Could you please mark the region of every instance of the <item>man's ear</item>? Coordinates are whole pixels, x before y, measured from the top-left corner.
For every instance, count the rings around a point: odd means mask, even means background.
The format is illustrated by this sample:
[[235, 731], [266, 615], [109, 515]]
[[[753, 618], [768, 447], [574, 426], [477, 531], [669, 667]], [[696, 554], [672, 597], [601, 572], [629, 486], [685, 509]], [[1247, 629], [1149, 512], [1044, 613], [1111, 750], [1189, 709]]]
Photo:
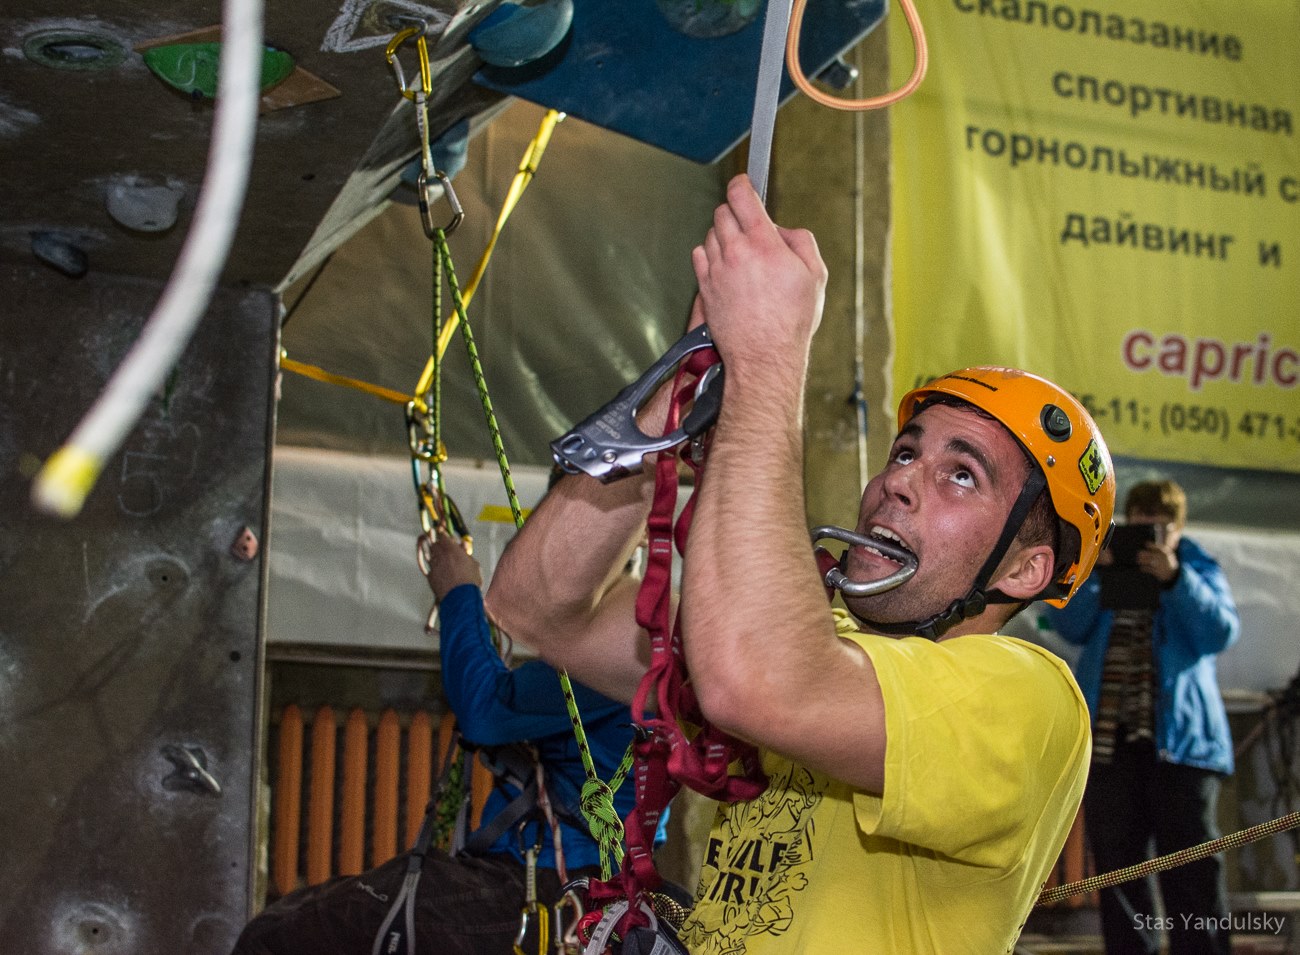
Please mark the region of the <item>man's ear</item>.
[[1051, 548], [1045, 544], [1016, 550], [1004, 560], [999, 570], [1000, 574], [991, 584], [991, 589], [995, 589], [1009, 597], [1026, 601], [1031, 600], [1051, 583], [1055, 564], [1055, 556]]

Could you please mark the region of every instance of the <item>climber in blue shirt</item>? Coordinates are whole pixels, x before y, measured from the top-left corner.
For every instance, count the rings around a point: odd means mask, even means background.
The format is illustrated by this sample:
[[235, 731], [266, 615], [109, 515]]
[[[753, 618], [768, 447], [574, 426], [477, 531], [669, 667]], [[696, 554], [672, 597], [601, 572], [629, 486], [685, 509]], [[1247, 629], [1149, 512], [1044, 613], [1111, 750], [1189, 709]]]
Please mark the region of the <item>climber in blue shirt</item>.
[[[424, 546], [430, 586], [438, 601], [441, 669], [444, 691], [465, 742], [486, 749], [491, 765], [493, 748], [514, 743], [530, 743], [544, 769], [544, 783], [560, 827], [563, 858], [569, 870], [600, 865], [599, 848], [580, 813], [580, 799], [586, 776], [557, 670], [537, 659], [510, 668], [494, 647], [483, 606], [481, 569], [454, 539], [444, 535]], [[598, 778], [607, 781], [613, 776], [633, 737], [628, 707], [574, 681], [572, 688]], [[510, 853], [522, 862], [521, 846], [530, 847], [539, 833], [542, 847], [538, 862], [542, 868], [556, 867], [550, 830], [539, 820], [520, 830], [503, 831], [490, 844], [489, 851]], [[500, 777], [484, 807], [482, 828], [469, 837], [468, 846], [481, 845], [483, 831], [492, 832], [492, 822], [506, 812], [520, 793], [519, 783]], [[630, 782], [614, 792], [613, 807], [621, 820], [632, 809], [634, 794]], [[666, 816], [660, 822], [656, 845], [666, 840]]]

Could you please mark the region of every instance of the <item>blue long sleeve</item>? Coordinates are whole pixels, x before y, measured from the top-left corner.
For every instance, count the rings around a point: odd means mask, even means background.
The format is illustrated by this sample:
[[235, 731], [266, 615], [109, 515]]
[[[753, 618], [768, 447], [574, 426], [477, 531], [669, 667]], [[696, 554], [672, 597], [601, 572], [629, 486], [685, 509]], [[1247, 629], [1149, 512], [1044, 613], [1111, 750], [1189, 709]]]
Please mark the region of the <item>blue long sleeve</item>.
[[[573, 732], [556, 670], [541, 661], [529, 661], [514, 669], [507, 667], [493, 647], [479, 587], [466, 583], [451, 590], [439, 604], [440, 658], [444, 690], [465, 739], [480, 745], [491, 746]], [[574, 684], [575, 699], [584, 718], [620, 711], [626, 714], [626, 707], [579, 684]]]
[[[1179, 574], [1170, 586], [1162, 590], [1151, 628], [1158, 684], [1156, 704], [1157, 745], [1162, 760], [1227, 773], [1233, 770], [1233, 743], [1217, 678], [1216, 656], [1237, 640], [1241, 625], [1226, 577], [1215, 559], [1185, 535], [1178, 544]], [[1083, 648], [1073, 671], [1095, 720], [1114, 614], [1100, 605], [1100, 585], [1096, 578], [1086, 581], [1064, 609], [1048, 608], [1047, 620], [1060, 636]]]
[[[479, 587], [467, 583], [450, 590], [439, 604], [440, 657], [444, 692], [467, 742], [487, 747], [526, 741], [534, 745], [546, 770], [552, 801], [566, 805], [578, 819], [577, 826], [562, 822], [563, 848], [570, 868], [599, 864], [598, 849], [580, 818], [578, 807], [585, 774], [557, 671], [542, 661], [529, 661], [513, 669], [504, 664], [492, 643]], [[572, 686], [597, 775], [606, 782], [612, 777], [632, 738], [629, 707], [576, 682]], [[500, 784], [490, 796], [482, 814], [485, 824], [513, 798], [515, 791]], [[622, 818], [632, 809], [634, 794], [631, 784], [621, 787], [614, 797], [615, 810]], [[510, 833], [499, 839], [492, 849], [519, 855], [517, 839]], [[543, 849], [539, 865], [555, 865], [549, 833], [543, 833]], [[662, 842], [666, 835], [662, 825], [656, 842]], [[531, 840], [536, 830], [531, 826], [527, 835]]]

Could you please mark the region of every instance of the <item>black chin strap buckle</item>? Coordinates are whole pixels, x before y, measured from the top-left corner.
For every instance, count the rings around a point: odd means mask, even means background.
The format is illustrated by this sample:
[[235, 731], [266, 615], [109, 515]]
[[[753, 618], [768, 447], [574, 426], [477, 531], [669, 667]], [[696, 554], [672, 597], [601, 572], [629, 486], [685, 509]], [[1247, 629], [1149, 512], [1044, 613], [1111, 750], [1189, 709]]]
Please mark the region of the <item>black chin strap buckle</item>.
[[963, 621], [977, 616], [984, 612], [988, 604], [988, 597], [983, 591], [973, 590], [964, 597], [953, 601], [944, 611], [918, 623], [915, 630], [916, 634], [931, 640], [936, 640], [954, 626]]

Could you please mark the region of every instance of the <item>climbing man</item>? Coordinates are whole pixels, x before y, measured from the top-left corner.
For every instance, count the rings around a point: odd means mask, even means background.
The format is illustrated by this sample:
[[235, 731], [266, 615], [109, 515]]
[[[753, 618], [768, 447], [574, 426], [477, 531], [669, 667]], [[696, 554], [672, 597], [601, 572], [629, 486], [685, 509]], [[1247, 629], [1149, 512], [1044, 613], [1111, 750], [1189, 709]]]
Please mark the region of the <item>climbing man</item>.
[[[812, 234], [775, 226], [746, 177], [733, 179], [704, 242], [692, 255], [700, 290], [692, 323], [707, 322], [726, 370], [725, 395], [711, 442], [682, 569], [680, 628], [691, 682], [706, 721], [760, 748], [769, 786], [759, 798], [720, 806], [682, 939], [693, 953], [842, 952], [952, 955], [1009, 952], [1077, 813], [1090, 756], [1089, 716], [1068, 668], [1051, 653], [995, 632], [1027, 602], [1043, 597], [1064, 604], [1091, 570], [1111, 524], [1115, 492], [1109, 454], [1095, 424], [1071, 395], [1039, 377], [1006, 368], [975, 368], [945, 376], [905, 396], [889, 461], [864, 490], [855, 533], [880, 545], [853, 544], [841, 564], [851, 583], [887, 578], [914, 561], [914, 575], [885, 593], [843, 597], [849, 613], [830, 610], [805, 523], [803, 405], [811, 339], [820, 320], [826, 273]], [[637, 586], [618, 572], [642, 534], [654, 487], [648, 473], [605, 485], [582, 474], [561, 480], [506, 549], [489, 588], [486, 605], [508, 631], [601, 693], [630, 700], [647, 665], [645, 638], [634, 617]], [[646, 433], [663, 425], [667, 396], [662, 393], [640, 413]]]

